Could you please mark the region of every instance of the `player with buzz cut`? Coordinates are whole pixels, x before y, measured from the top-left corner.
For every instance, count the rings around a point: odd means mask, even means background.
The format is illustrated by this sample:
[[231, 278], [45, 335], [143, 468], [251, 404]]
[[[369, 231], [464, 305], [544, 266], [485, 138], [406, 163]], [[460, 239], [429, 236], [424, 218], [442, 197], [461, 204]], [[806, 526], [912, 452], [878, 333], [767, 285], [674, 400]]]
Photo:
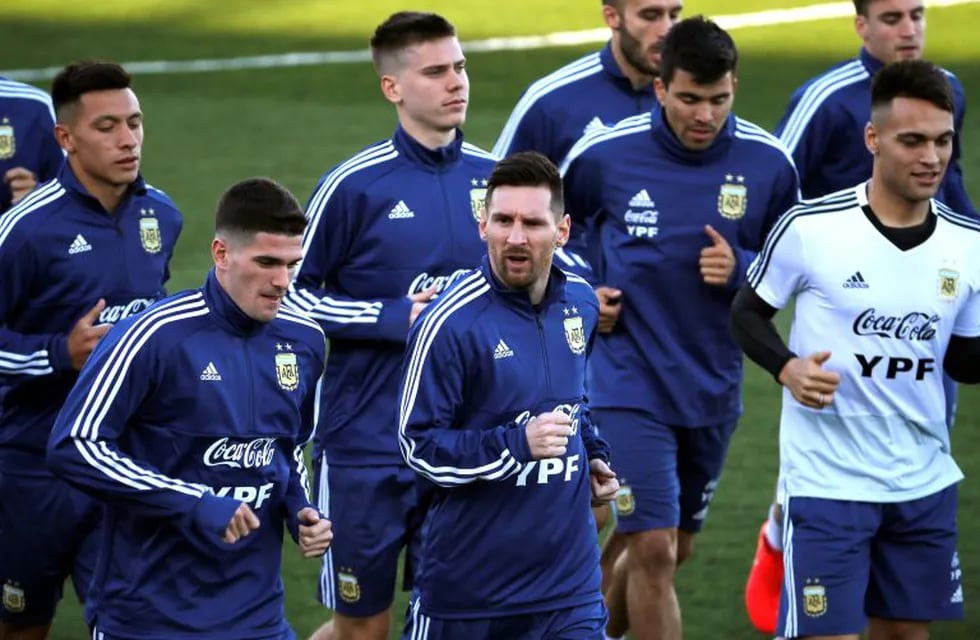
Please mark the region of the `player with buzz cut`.
[[[610, 446], [623, 489], [617, 504], [617, 531], [626, 537], [626, 554], [616, 562], [606, 600], [610, 612], [609, 637], [621, 636], [628, 625], [636, 639], [678, 640], [681, 636], [680, 610], [674, 588], [675, 571], [693, 552], [695, 536], [702, 528], [741, 409], [742, 354], [728, 331], [728, 308], [770, 226], [799, 199], [796, 172], [785, 148], [770, 134], [733, 114], [738, 54], [730, 35], [711, 21], [699, 16], [681, 21], [670, 30], [663, 45], [656, 88], [661, 106], [649, 113], [625, 119], [613, 127], [587, 135], [573, 147], [562, 167], [576, 248], [591, 259], [596, 283], [622, 290], [621, 311], [598, 337], [590, 364], [590, 398], [595, 422]], [[575, 227], [595, 229], [594, 234], [576, 236]]]
[[[863, 138], [873, 160], [871, 180], [793, 208], [773, 228], [732, 308], [732, 330], [747, 356], [771, 373], [784, 388], [780, 428], [780, 488], [783, 499], [785, 575], [777, 630], [783, 637], [856, 640], [867, 627], [869, 640], [925, 640], [931, 621], [960, 619], [964, 608], [957, 551], [956, 484], [964, 477], [951, 455], [942, 372], [964, 383], [980, 383], [980, 224], [934, 200], [953, 153], [955, 97], [945, 72], [928, 62], [913, 60], [893, 63], [877, 73], [871, 88], [871, 118]], [[770, 319], [796, 298], [788, 348]]]
[[484, 250], [477, 218], [495, 158], [464, 140], [462, 129], [469, 101], [469, 83], [464, 56], [452, 24], [435, 13], [397, 12], [378, 25], [370, 44], [383, 95], [394, 107], [399, 121], [391, 138], [368, 147], [326, 173], [306, 205], [310, 224], [303, 239], [304, 259], [296, 277], [291, 302], [315, 317], [330, 339], [330, 352], [322, 390], [323, 404], [314, 450], [319, 508], [339, 523], [332, 549], [325, 555], [319, 586], [320, 600], [335, 616], [313, 635], [318, 640], [383, 640], [388, 637], [399, 553], [408, 546], [406, 580], [411, 581], [414, 532], [419, 518], [414, 477], [399, 452], [395, 429], [399, 378], [409, 329], [428, 302], [479, 260]]
[[[851, 186], [870, 177], [873, 159], [864, 146], [862, 131], [870, 116], [870, 96], [872, 76], [886, 64], [905, 59], [920, 59], [923, 54], [926, 26], [926, 7], [923, 0], [855, 0], [854, 27], [863, 45], [857, 57], [841, 63], [809, 80], [794, 93], [775, 133], [792, 153], [800, 176], [802, 196], [806, 198], [821, 197]], [[751, 621], [761, 632], [772, 633], [775, 628], [782, 577], [781, 517], [778, 496], [759, 532], [755, 557], [746, 583], [745, 604]], [[954, 125], [953, 152], [947, 173], [935, 197], [960, 213], [976, 216], [976, 212], [964, 187], [959, 164], [961, 132], [965, 110], [965, 97], [962, 87], [953, 74], [947, 72], [954, 94]], [[955, 412], [956, 386], [947, 378], [947, 417], [951, 426]]]

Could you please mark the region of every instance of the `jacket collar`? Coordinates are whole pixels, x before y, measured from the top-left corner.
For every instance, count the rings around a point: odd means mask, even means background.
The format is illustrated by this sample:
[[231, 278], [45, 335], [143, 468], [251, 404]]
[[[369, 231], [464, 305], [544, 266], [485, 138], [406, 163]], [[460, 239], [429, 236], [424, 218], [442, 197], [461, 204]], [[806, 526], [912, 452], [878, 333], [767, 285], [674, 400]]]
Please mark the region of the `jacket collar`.
[[622, 71], [614, 57], [611, 48], [612, 44], [609, 40], [604, 47], [600, 50], [599, 55], [600, 62], [604, 71], [616, 84], [620, 85], [623, 89], [639, 96], [655, 98], [655, 92], [652, 82], [648, 85], [638, 88], [634, 88], [631, 82]]
[[402, 126], [398, 123], [393, 136], [393, 143], [397, 150], [416, 164], [432, 171], [440, 171], [455, 164], [460, 160], [462, 153], [462, 146], [464, 138], [462, 130], [456, 129], [456, 136], [452, 142], [445, 146], [434, 149], [430, 149], [424, 146], [405, 131]]
[[[535, 312], [535, 306], [531, 303], [529, 295], [526, 291], [511, 289], [501, 282], [492, 271], [488, 255], [486, 253], [481, 262], [480, 271], [489, 284], [494, 295], [511, 307], [529, 312]], [[545, 308], [552, 304], [565, 302], [567, 298], [566, 286], [567, 278], [560, 268], [552, 264], [546, 289], [539, 308]]]
[[698, 151], [689, 150], [684, 146], [671, 129], [666, 120], [666, 112], [658, 107], [652, 111], [651, 122], [652, 126], [651, 131], [654, 141], [670, 155], [683, 163], [691, 165], [702, 165], [712, 163], [726, 153], [733, 141], [736, 121], [734, 113], [730, 114], [717, 136], [708, 148]]
[[866, 49], [862, 47], [859, 53], [859, 58], [865, 68], [871, 76], [874, 76], [879, 70], [885, 66], [883, 62], [872, 56]]
[[[79, 180], [66, 159], [59, 170], [57, 177], [60, 184], [95, 210], [105, 214], [105, 209], [99, 201], [92, 195], [88, 191]], [[142, 176], [138, 175], [136, 179], [129, 187], [126, 194], [120, 202], [119, 209], [121, 209], [132, 195], [145, 195], [147, 191], [146, 184]]]
[[251, 318], [242, 311], [218, 282], [214, 268], [211, 268], [202, 290], [206, 302], [212, 314], [223, 328], [234, 334], [244, 336], [254, 335], [266, 327], [268, 323], [258, 321]]

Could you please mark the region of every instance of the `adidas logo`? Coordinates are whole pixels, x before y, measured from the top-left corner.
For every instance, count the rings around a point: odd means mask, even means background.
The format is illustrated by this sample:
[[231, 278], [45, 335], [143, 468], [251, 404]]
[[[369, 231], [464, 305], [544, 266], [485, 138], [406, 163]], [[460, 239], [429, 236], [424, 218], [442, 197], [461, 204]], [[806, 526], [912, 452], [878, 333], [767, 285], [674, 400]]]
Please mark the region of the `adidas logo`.
[[392, 209], [388, 216], [389, 219], [406, 219], [415, 217], [414, 212], [407, 206], [403, 200], [400, 200]]
[[859, 271], [858, 271], [844, 281], [843, 288], [852, 289], [868, 289], [869, 285]]
[[606, 128], [605, 124], [600, 118], [596, 116], [587, 124], [583, 131], [583, 134], [587, 134], [597, 130], [601, 130]]
[[81, 234], [78, 234], [72, 242], [68, 250], [69, 255], [71, 255], [91, 251], [92, 247]]
[[650, 197], [647, 191], [643, 189], [632, 197], [629, 203], [629, 208], [648, 209], [655, 208], [655, 204]]
[[220, 374], [216, 368], [213, 362], [209, 362], [201, 374], [199, 378], [203, 381], [219, 381], [222, 379]]
[[514, 351], [508, 347], [506, 343], [501, 339], [500, 339], [494, 351], [494, 359], [500, 359], [513, 356], [514, 355]]

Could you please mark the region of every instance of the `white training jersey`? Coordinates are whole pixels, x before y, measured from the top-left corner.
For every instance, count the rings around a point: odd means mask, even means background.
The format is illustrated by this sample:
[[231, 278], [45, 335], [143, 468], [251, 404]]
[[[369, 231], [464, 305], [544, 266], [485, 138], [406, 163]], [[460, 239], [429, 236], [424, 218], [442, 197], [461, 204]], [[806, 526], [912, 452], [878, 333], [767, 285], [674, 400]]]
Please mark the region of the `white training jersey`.
[[951, 455], [942, 378], [943, 359], [951, 336], [980, 337], [980, 225], [933, 201], [932, 212], [937, 216], [935, 230], [921, 245], [902, 251], [883, 235], [865, 214], [867, 183], [795, 206], [774, 226], [763, 249], [749, 269], [748, 279], [757, 294], [770, 305], [780, 309], [796, 296], [789, 348], [802, 357], [824, 350], [833, 352], [824, 368], [838, 372], [842, 380], [831, 404], [818, 411], [798, 404], [784, 388], [780, 428], [781, 488], [788, 496], [875, 502], [896, 502], [916, 499], [939, 491], [964, 477]]

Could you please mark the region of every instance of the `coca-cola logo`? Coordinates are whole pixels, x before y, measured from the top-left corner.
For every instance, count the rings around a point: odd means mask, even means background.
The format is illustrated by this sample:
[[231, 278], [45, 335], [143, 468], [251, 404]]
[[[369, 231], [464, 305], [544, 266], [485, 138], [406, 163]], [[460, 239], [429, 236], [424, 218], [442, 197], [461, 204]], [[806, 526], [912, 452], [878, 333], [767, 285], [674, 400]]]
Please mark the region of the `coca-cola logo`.
[[458, 269], [448, 275], [431, 275], [426, 272], [422, 272], [415, 277], [409, 286], [408, 295], [413, 295], [425, 291], [434, 286], [436, 287], [436, 294], [440, 293], [450, 286], [454, 282], [465, 274], [471, 271], [469, 269]]
[[211, 444], [205, 452], [203, 459], [204, 464], [209, 467], [226, 466], [233, 468], [262, 468], [272, 463], [275, 452], [275, 438], [259, 438], [243, 442], [234, 442], [226, 437], [218, 440]]
[[125, 318], [135, 314], [151, 306], [156, 301], [152, 298], [136, 298], [123, 305], [116, 305], [104, 308], [99, 317], [98, 324], [113, 324]]
[[925, 341], [930, 340], [935, 336], [939, 320], [939, 315], [920, 312], [911, 312], [904, 315], [879, 315], [874, 308], [869, 308], [858, 315], [853, 324], [853, 332], [858, 335], [865, 336], [874, 336], [912, 341]]

